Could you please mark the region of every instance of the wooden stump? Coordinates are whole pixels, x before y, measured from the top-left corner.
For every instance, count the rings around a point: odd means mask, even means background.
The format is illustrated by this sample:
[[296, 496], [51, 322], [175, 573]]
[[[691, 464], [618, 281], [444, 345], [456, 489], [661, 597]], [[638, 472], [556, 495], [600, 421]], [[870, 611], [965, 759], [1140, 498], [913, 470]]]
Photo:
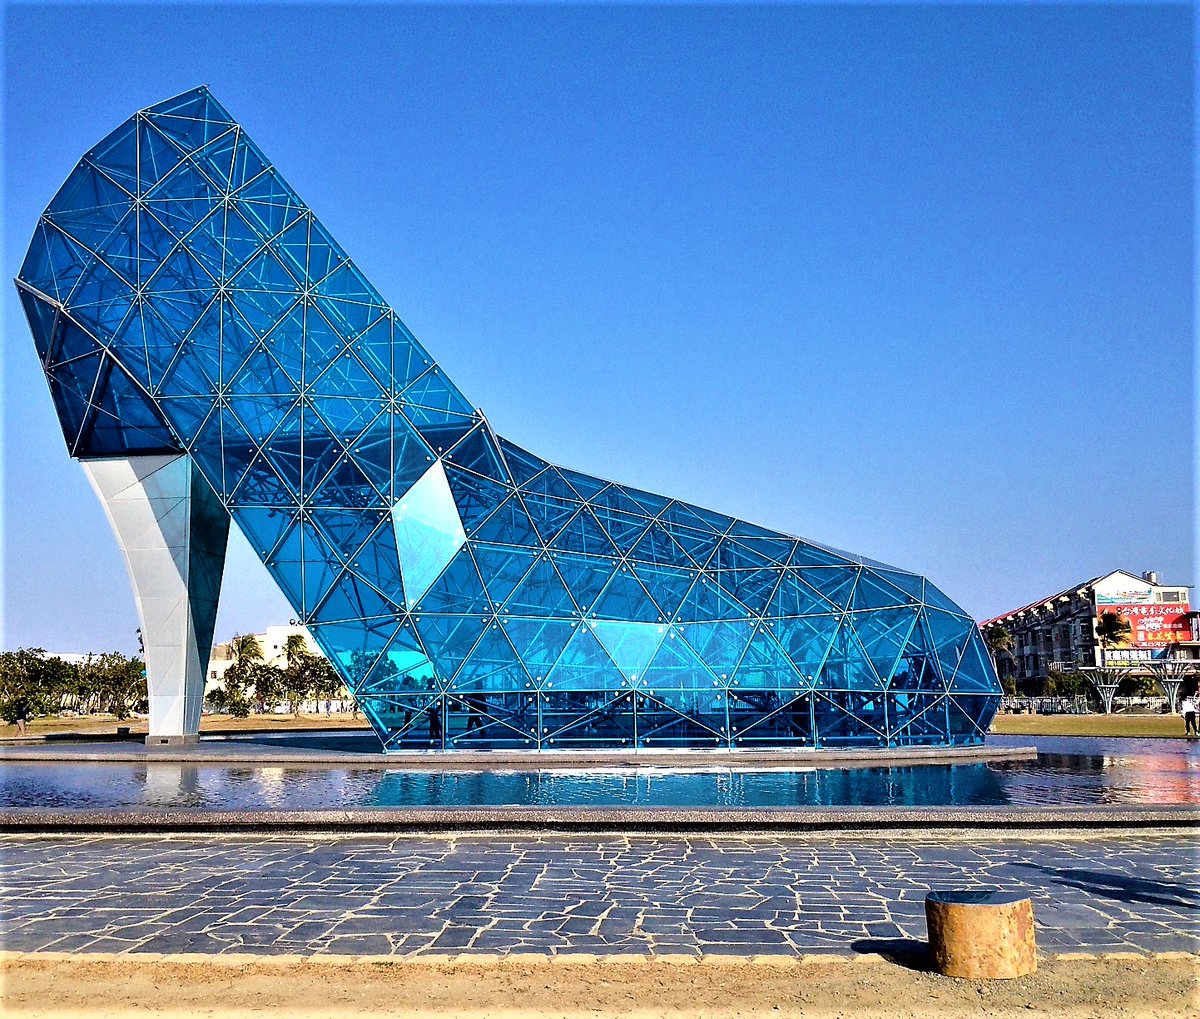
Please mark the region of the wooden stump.
[[938, 972], [950, 976], [964, 978], [1012, 979], [1036, 972], [1036, 948], [1032, 902], [1026, 897], [1001, 892], [995, 889], [932, 891], [925, 900], [931, 964]]

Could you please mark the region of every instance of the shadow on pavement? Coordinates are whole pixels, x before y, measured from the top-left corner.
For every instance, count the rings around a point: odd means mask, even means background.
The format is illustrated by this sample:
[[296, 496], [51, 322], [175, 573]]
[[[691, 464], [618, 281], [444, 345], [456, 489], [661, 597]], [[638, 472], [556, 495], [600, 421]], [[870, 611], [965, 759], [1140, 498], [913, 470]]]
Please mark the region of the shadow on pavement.
[[211, 744], [217, 743], [236, 748], [253, 745], [296, 748], [308, 751], [331, 751], [376, 754], [381, 753], [381, 743], [373, 731], [367, 730], [334, 731], [318, 732], [298, 730], [290, 732], [231, 734], [218, 737], [207, 737], [203, 742]]
[[877, 955], [901, 967], [919, 972], [932, 972], [929, 959], [928, 946], [926, 942], [905, 938], [860, 939], [851, 943], [850, 947], [855, 953], [865, 955]]
[[[1048, 875], [1061, 884], [1110, 899], [1130, 903], [1143, 903], [1178, 908], [1197, 908], [1200, 904], [1200, 893], [1186, 885], [1173, 882], [1132, 877], [1118, 873], [1079, 869], [1062, 869], [1021, 861], [1013, 866], [1039, 871]], [[1189, 860], [1180, 864], [1190, 864]]]

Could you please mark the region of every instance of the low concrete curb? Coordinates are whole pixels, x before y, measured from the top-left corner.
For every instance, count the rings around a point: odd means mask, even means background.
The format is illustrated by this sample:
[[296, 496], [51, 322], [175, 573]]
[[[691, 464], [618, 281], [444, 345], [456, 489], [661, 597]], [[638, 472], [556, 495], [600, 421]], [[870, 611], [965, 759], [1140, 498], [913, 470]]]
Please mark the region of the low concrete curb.
[[671, 833], [750, 833], [828, 831], [979, 830], [1114, 829], [1178, 828], [1200, 826], [1200, 806], [1116, 807], [1081, 806], [1035, 809], [986, 807], [689, 809], [664, 808], [549, 808], [500, 806], [463, 808], [417, 807], [403, 809], [276, 811], [131, 810], [65, 810], [15, 807], [0, 811], [0, 833], [70, 834], [104, 832], [172, 833], [237, 832], [351, 833], [592, 832], [642, 833], [660, 835]]
[[[735, 968], [761, 966], [782, 967], [869, 965], [890, 962], [886, 955], [845, 951], [788, 955], [722, 955], [622, 953], [599, 955], [583, 953], [554, 954], [525, 952], [513, 954], [472, 953], [437, 955], [342, 955], [258, 954], [246, 952], [213, 954], [195, 953], [88, 953], [0, 951], [0, 969], [14, 965], [84, 965], [107, 964], [158, 965], [197, 965], [222, 967], [255, 966], [284, 969], [335, 966], [358, 967], [415, 967], [450, 969], [466, 966], [480, 968], [545, 964], [560, 966], [612, 965], [698, 965]], [[1200, 954], [1183, 952], [1144, 953], [1126, 952], [1101, 953], [1070, 952], [1066, 953], [1043, 953], [1042, 957], [1071, 962], [1122, 961], [1200, 961]]]
[[798, 767], [891, 767], [915, 765], [1037, 759], [1035, 746], [1015, 747], [909, 748], [901, 750], [839, 749], [812, 750], [742, 751], [560, 751], [550, 752], [472, 751], [438, 751], [397, 753], [309, 750], [290, 746], [205, 740], [195, 744], [160, 748], [128, 743], [79, 743], [0, 748], [0, 763], [186, 763], [196, 765], [237, 764], [270, 764], [274, 766], [376, 768], [402, 770], [502, 770], [537, 771], [549, 768], [698, 768], [721, 767], [792, 770]]

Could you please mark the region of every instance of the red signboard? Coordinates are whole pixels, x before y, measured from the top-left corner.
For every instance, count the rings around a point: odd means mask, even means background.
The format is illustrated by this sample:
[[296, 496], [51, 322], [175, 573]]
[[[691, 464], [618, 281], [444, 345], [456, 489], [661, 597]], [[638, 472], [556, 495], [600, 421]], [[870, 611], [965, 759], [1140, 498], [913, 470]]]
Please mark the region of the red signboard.
[[1191, 640], [1191, 630], [1187, 617], [1189, 606], [1185, 603], [1171, 604], [1149, 604], [1101, 606], [1100, 617], [1115, 612], [1130, 628], [1111, 643], [1115, 646], [1138, 647], [1164, 647], [1177, 642]]

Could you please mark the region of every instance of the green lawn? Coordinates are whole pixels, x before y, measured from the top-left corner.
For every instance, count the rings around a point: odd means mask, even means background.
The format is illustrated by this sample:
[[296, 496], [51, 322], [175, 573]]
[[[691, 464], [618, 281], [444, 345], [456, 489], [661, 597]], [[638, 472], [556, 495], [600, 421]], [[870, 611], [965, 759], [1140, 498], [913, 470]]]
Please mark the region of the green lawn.
[[1171, 737], [1182, 738], [1184, 734], [1184, 722], [1180, 715], [1122, 714], [1063, 715], [997, 714], [990, 730], [994, 734], [1017, 735], [1123, 736], [1128, 737]]

